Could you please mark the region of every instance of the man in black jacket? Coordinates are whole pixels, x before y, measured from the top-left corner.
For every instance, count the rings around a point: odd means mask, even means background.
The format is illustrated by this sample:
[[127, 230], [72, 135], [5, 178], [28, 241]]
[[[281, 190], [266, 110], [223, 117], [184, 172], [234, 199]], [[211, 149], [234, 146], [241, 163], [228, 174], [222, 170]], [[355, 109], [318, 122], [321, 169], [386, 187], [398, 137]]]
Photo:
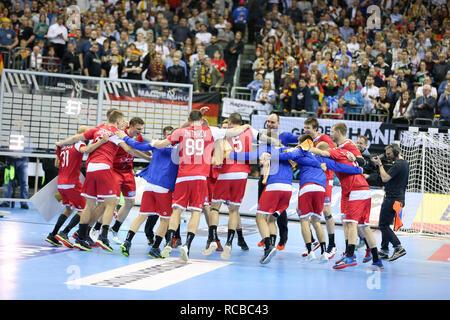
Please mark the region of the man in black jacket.
[[238, 30], [235, 35], [235, 39], [229, 42], [224, 51], [224, 59], [226, 63], [227, 67], [227, 71], [225, 75], [225, 83], [231, 83], [237, 66], [237, 61], [240, 54], [242, 53], [244, 46], [243, 42], [241, 41], [242, 37], [242, 33]]
[[312, 104], [311, 96], [309, 87], [307, 85], [305, 78], [301, 77], [299, 81], [299, 86], [293, 93], [291, 101], [291, 113], [294, 114], [302, 112], [314, 112]]
[[187, 83], [187, 78], [185, 73], [185, 69], [181, 66], [180, 65], [180, 60], [179, 56], [175, 55], [174, 54], [173, 61], [173, 65], [168, 68], [167, 72], [167, 76], [168, 82], [179, 83]]

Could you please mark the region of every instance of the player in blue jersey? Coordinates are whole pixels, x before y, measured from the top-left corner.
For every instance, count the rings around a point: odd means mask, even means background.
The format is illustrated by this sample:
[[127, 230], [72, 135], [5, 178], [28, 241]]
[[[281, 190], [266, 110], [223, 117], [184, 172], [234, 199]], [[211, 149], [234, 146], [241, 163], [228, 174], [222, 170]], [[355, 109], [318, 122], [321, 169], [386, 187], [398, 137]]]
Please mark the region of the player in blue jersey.
[[[160, 223], [156, 233], [155, 241], [148, 255], [154, 258], [161, 258], [159, 246], [168, 229], [168, 224], [172, 211], [172, 196], [178, 172], [178, 151], [176, 147], [169, 146], [161, 149], [157, 149], [151, 146], [149, 142], [138, 142], [130, 138], [123, 133], [116, 133], [128, 144], [134, 148], [141, 151], [153, 151], [152, 160], [147, 168], [141, 171], [138, 175], [147, 181], [142, 198], [140, 213], [132, 222], [125, 241], [121, 246], [122, 255], [129, 256], [130, 252], [131, 242], [136, 232], [149, 215], [159, 215], [160, 219]], [[173, 132], [173, 128], [169, 126], [163, 129], [163, 135], [165, 139]]]
[[[299, 135], [292, 134], [291, 132], [279, 130], [280, 123], [280, 119], [277, 113], [273, 113], [268, 116], [266, 123], [267, 129], [263, 129], [259, 131], [260, 135], [267, 135], [278, 140], [278, 144], [284, 146], [293, 145], [297, 145], [298, 141]], [[278, 226], [280, 238], [277, 247], [278, 250], [283, 250], [288, 239], [288, 224], [287, 213], [284, 209], [280, 214], [276, 220]], [[262, 193], [264, 186], [261, 182], [262, 182], [262, 178], [260, 178], [258, 186], [258, 196], [260, 197]], [[264, 243], [262, 239], [258, 245], [263, 247]], [[259, 139], [260, 143], [263, 143], [263, 140]], [[274, 145], [273, 143], [270, 144]]]
[[[321, 253], [320, 261], [328, 261], [329, 255], [325, 250], [325, 234], [320, 222], [322, 216], [327, 180], [325, 170], [329, 169], [333, 171], [351, 174], [361, 174], [362, 170], [360, 167], [341, 164], [323, 157], [316, 156], [300, 147], [296, 147], [298, 148], [286, 150], [290, 152], [280, 153], [280, 161], [287, 160], [295, 161], [298, 165], [300, 170], [298, 200], [298, 212], [302, 229], [302, 233], [307, 249], [307, 260], [310, 261], [316, 259], [312, 246], [310, 223], [312, 224], [315, 230], [320, 243]], [[308, 135], [303, 135], [299, 140], [299, 146], [304, 145], [305, 141], [309, 140], [309, 146], [313, 146], [313, 139]], [[316, 161], [320, 164], [326, 164], [318, 169], [317, 165], [310, 165]]]

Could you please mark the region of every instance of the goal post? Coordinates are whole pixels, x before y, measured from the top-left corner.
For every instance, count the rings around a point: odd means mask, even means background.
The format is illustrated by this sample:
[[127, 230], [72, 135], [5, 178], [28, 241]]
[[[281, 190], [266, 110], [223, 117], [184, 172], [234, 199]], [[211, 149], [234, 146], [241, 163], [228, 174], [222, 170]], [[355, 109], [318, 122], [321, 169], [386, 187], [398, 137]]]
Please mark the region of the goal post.
[[403, 219], [404, 226], [399, 230], [408, 232], [426, 234], [450, 236], [450, 142], [448, 133], [442, 133], [403, 131], [400, 136], [400, 145], [403, 157], [408, 161], [410, 169], [407, 191], [416, 200], [420, 200], [420, 204], [415, 212], [405, 212]]

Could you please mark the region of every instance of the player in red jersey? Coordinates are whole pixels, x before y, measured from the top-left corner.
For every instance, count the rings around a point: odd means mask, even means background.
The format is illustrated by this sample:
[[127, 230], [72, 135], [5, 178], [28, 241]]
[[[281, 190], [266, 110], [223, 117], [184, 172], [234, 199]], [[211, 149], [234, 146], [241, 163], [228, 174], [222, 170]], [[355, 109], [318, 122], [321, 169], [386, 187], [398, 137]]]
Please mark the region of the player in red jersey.
[[[207, 201], [205, 201], [204, 212], [205, 219], [209, 229], [210, 225], [210, 222], [212, 198], [213, 193], [214, 189], [221, 166], [217, 166], [212, 164], [210, 174], [207, 179], [208, 193]], [[216, 251], [222, 252], [223, 248], [218, 237], [216, 232], [216, 236], [214, 240], [210, 240], [209, 236], [207, 242], [205, 249], [208, 249], [212, 241], [216, 242]], [[222, 122], [221, 127], [223, 129], [227, 129], [229, 126], [229, 122], [227, 118]]]
[[189, 115], [189, 126], [175, 130], [167, 139], [163, 140], [152, 141], [152, 146], [156, 148], [163, 148], [169, 145], [179, 144], [180, 152], [180, 158], [178, 174], [173, 196], [172, 210], [172, 214], [169, 221], [169, 239], [168, 243], [161, 253], [162, 258], [168, 257], [172, 249], [172, 244], [175, 232], [178, 227], [182, 211], [186, 209], [191, 211], [191, 217], [188, 224], [188, 233], [185, 245], [181, 246], [180, 250], [183, 260], [188, 261], [190, 246], [197, 230], [201, 214], [207, 194], [207, 184], [206, 180], [210, 173], [211, 159], [215, 141], [222, 138], [235, 136], [240, 134], [251, 126], [245, 125], [237, 128], [229, 129], [220, 129], [216, 127], [207, 127], [203, 125], [202, 113], [198, 110], [192, 110]]
[[81, 140], [92, 140], [95, 142], [100, 139], [106, 134], [110, 137], [109, 141], [98, 148], [94, 152], [90, 153], [87, 162], [87, 170], [86, 179], [83, 188], [83, 194], [86, 198], [86, 206], [81, 216], [78, 237], [74, 246], [84, 251], [91, 251], [86, 241], [88, 234], [88, 228], [92, 213], [99, 197], [104, 200], [104, 210], [102, 222], [102, 233], [96, 241], [104, 250], [113, 251], [110, 245], [107, 237], [115, 206], [117, 202], [117, 185], [112, 183], [115, 179], [112, 169], [114, 157], [119, 147], [123, 148], [130, 154], [147, 159], [151, 158], [148, 155], [133, 149], [115, 135], [123, 121], [123, 113], [117, 110], [113, 110], [109, 115], [105, 125], [94, 128], [83, 133], [75, 135], [61, 142], [56, 143], [57, 146], [62, 146], [74, 143]]
[[[79, 222], [79, 214], [84, 208], [86, 203], [85, 198], [81, 195], [82, 187], [80, 180], [80, 174], [83, 155], [91, 153], [97, 148], [109, 140], [109, 136], [105, 135], [96, 142], [86, 146], [85, 141], [80, 141], [74, 144], [61, 147], [57, 147], [56, 154], [57, 157], [55, 163], [59, 167], [58, 180], [58, 191], [62, 199], [62, 205], [65, 206], [65, 211], [59, 216], [54, 228], [45, 240], [55, 246], [61, 246], [60, 241], [69, 248], [73, 247], [72, 243], [68, 240], [67, 232], [62, 232], [58, 233], [61, 227], [69, 216], [76, 210]], [[90, 129], [88, 126], [80, 126], [78, 130], [78, 134], [82, 134]]]
[[[329, 259], [332, 259], [335, 255], [337, 251], [335, 241], [335, 224], [334, 219], [331, 213], [331, 204], [334, 172], [328, 169], [327, 169], [325, 173], [327, 178], [327, 184], [325, 192], [325, 198], [323, 210], [329, 241], [328, 246], [326, 252], [328, 253]], [[309, 135], [313, 140], [314, 147], [321, 142], [326, 142], [330, 148], [336, 148], [332, 140], [329, 136], [318, 131], [319, 125], [318, 120], [314, 118], [307, 118], [304, 123], [304, 128], [305, 134]], [[321, 245], [317, 242], [313, 249], [316, 249]], [[302, 254], [306, 257], [307, 253]]]
[[[368, 224], [370, 215], [371, 203], [371, 197], [370, 188], [363, 174], [355, 175], [350, 175], [342, 173], [336, 173], [341, 183], [342, 192], [341, 205], [341, 209], [343, 216], [344, 231], [348, 242], [345, 258], [336, 262], [334, 269], [340, 269], [356, 265], [357, 263], [354, 254], [356, 244], [358, 236], [358, 227], [361, 228], [372, 253], [373, 266], [380, 269], [384, 269], [382, 263], [378, 256], [375, 238]], [[320, 148], [311, 148], [310, 152], [323, 156], [329, 157], [338, 162], [353, 165], [357, 165], [356, 158], [353, 153], [343, 148], [324, 150], [319, 150], [328, 148], [325, 143], [321, 143]], [[331, 137], [337, 145], [343, 145], [346, 139], [347, 127], [344, 123], [338, 123], [332, 127]]]
[[[219, 209], [223, 202], [228, 206], [229, 210], [227, 242], [221, 255], [222, 259], [229, 259], [232, 247], [232, 242], [239, 223], [239, 208], [244, 196], [248, 175], [250, 172], [250, 163], [227, 159], [219, 170], [219, 174], [214, 189], [212, 197], [212, 208], [210, 217], [209, 234], [208, 241], [211, 241], [210, 246], [203, 251], [203, 255], [209, 255], [216, 249], [217, 229], [219, 218]], [[227, 139], [231, 147], [233, 152], [251, 152], [252, 142], [256, 142], [258, 138], [258, 131], [251, 128], [246, 130], [238, 136]], [[242, 116], [238, 113], [232, 113], [228, 118], [230, 128], [235, 128], [242, 125]], [[243, 248], [248, 248], [241, 234], [237, 244]]]
[[[124, 199], [124, 203], [119, 210], [116, 221], [111, 229], [112, 239], [117, 244], [121, 244], [122, 242], [118, 237], [118, 233], [121, 225], [127, 217], [135, 202], [136, 188], [133, 166], [134, 156], [126, 152], [123, 148], [119, 148], [114, 158], [113, 167], [116, 179], [119, 186], [118, 193], [119, 198], [121, 192]], [[144, 142], [141, 132], [143, 131], [145, 123], [143, 119], [139, 117], [133, 117], [129, 122], [129, 126], [124, 131], [127, 135], [136, 141], [140, 142]]]

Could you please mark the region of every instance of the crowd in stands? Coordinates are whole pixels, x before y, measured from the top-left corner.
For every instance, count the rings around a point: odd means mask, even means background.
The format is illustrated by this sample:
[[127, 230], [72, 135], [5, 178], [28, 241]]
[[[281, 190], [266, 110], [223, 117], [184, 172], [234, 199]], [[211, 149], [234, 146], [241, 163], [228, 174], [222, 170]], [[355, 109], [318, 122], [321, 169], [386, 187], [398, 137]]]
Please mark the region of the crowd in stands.
[[195, 92], [208, 92], [211, 87], [234, 86], [233, 79], [239, 57], [246, 43], [256, 45], [255, 58], [252, 69], [254, 79], [247, 87], [252, 90], [252, 99], [260, 104], [257, 113], [266, 114], [278, 109], [290, 116], [310, 112], [320, 117], [342, 118], [347, 114], [380, 115], [382, 121], [411, 121], [418, 118], [450, 120], [450, 89], [449, 42], [450, 36], [449, 5], [446, 0], [315, 0], [311, 1], [281, 0], [110, 0], [57, 0], [49, 1], [27, 0], [0, 0], [0, 51], [15, 68], [51, 72], [60, 72], [115, 79], [143, 79], [193, 84]]

